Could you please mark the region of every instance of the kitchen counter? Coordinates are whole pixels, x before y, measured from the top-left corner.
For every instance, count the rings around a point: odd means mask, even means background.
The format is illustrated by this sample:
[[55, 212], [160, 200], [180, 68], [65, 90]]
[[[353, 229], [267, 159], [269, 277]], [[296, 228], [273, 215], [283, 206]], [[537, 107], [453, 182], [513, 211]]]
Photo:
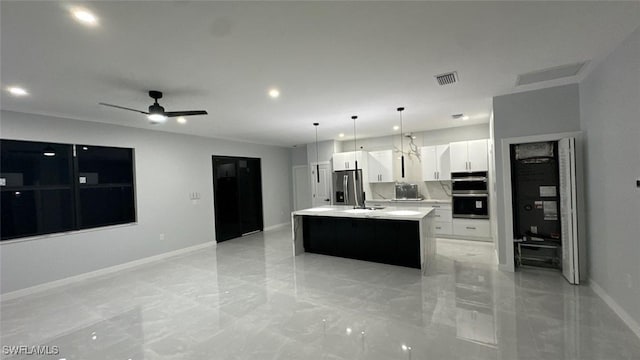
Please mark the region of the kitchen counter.
[[425, 275], [435, 261], [436, 245], [434, 231], [434, 209], [427, 206], [404, 208], [400, 206], [390, 206], [377, 210], [354, 209], [350, 206], [324, 206], [292, 212], [292, 235], [294, 255], [310, 252], [322, 254], [417, 268]]
[[419, 207], [405, 208], [398, 206], [388, 206], [381, 209], [372, 210], [366, 209], [354, 209], [353, 206], [334, 205], [330, 205], [296, 211], [291, 214], [296, 215], [337, 217], [362, 218], [376, 218], [392, 220], [420, 220], [431, 213], [434, 209], [430, 207]]

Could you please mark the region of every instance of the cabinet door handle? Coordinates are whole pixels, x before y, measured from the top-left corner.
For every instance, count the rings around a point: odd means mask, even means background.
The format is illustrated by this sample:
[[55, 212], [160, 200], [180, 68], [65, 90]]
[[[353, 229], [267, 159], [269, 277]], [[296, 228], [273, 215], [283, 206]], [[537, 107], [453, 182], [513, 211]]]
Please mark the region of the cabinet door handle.
[[434, 179], [437, 179], [437, 176], [435, 171], [434, 174]]
[[441, 229], [441, 227], [439, 226], [434, 227], [437, 229]]
[[438, 170], [437, 175], [437, 179], [439, 179], [439, 173], [440, 173]]
[[466, 229], [476, 230], [475, 229], [477, 228], [475, 227], [467, 226]]

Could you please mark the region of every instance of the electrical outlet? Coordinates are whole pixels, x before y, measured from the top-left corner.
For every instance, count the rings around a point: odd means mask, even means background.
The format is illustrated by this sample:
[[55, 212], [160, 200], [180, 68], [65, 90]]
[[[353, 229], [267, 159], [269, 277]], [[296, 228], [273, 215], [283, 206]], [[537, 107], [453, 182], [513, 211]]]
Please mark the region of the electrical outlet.
[[159, 235], [159, 239], [161, 240], [165, 240], [165, 235], [164, 233], [160, 233]]
[[627, 286], [630, 289], [634, 288], [633, 287], [633, 280], [631, 274], [627, 274], [625, 275]]

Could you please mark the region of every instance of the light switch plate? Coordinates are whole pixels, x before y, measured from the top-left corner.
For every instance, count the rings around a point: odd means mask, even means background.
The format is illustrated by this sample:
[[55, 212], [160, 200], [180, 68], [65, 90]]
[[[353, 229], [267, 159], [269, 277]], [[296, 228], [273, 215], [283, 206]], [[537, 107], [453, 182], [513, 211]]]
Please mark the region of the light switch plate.
[[87, 180], [87, 178], [83, 176], [79, 177], [79, 183], [84, 184], [86, 184]]
[[6, 178], [0, 178], [0, 186], [6, 186]]

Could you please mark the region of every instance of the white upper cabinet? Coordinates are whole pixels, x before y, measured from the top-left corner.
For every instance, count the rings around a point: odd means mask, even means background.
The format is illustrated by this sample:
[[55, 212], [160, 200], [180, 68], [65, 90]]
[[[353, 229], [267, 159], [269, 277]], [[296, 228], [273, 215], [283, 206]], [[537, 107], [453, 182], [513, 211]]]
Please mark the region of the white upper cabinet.
[[450, 143], [450, 172], [488, 171], [488, 143], [486, 139], [467, 141], [459, 142]]
[[332, 158], [333, 168], [334, 171], [349, 170], [355, 170], [355, 161], [357, 160], [359, 169], [364, 169], [367, 165], [367, 158], [366, 153], [362, 151], [357, 151], [355, 152], [350, 152], [334, 153]]
[[423, 181], [450, 180], [450, 150], [449, 145], [439, 145], [435, 146], [427, 146], [421, 148], [422, 170]]
[[469, 171], [488, 171], [488, 141], [485, 139], [481, 140], [468, 141], [469, 165]]
[[384, 150], [382, 151], [373, 151], [368, 153], [368, 179], [370, 183], [393, 182], [393, 150]]

